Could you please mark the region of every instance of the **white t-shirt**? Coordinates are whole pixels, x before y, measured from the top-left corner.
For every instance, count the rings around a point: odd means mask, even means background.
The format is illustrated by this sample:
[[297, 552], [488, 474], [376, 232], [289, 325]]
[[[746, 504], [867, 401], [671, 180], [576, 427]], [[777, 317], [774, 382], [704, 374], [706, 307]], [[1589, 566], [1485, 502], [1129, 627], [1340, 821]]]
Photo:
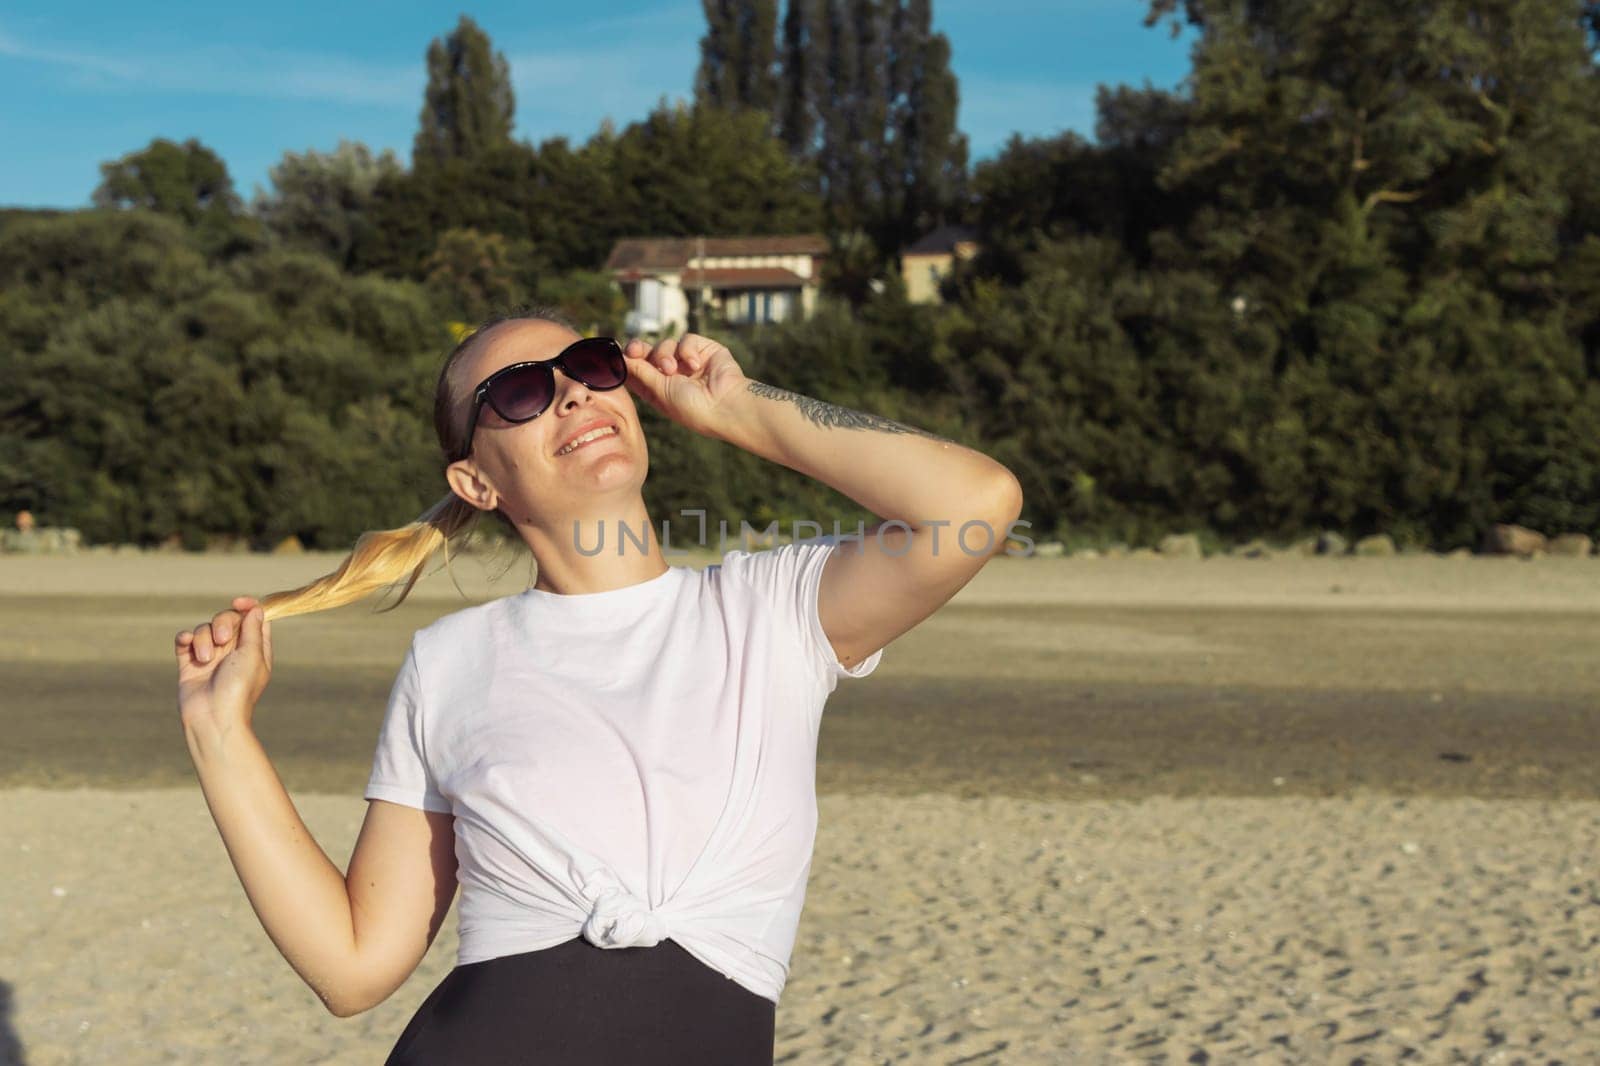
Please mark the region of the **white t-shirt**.
[[755, 552], [735, 550], [701, 571], [681, 565], [643, 583], [594, 594], [561, 595], [533, 589], [454, 612], [417, 631], [392, 689], [365, 797], [453, 814], [459, 875], [460, 964], [552, 947], [580, 935], [601, 947], [649, 946], [669, 937], [705, 964], [776, 1004], [786, 981], [811, 864], [816, 827], [815, 758], [822, 707], [840, 679], [873, 673], [883, 649], [848, 670], [838, 662], [820, 624], [816, 606], [823, 566], [839, 539], [828, 536]]

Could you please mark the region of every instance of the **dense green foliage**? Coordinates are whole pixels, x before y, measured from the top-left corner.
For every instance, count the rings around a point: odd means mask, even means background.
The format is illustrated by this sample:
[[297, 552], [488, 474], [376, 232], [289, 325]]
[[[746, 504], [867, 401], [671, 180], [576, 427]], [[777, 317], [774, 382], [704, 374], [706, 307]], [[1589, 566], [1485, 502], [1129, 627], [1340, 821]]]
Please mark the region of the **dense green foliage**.
[[[364, 530], [402, 524], [446, 491], [430, 422], [434, 383], [455, 324], [525, 300], [558, 303], [588, 331], [617, 332], [626, 308], [600, 265], [619, 236], [827, 231], [829, 297], [809, 321], [721, 334], [753, 378], [923, 426], [1002, 458], [1023, 480], [1033, 533], [1147, 542], [1183, 527], [1239, 538], [1333, 529], [1443, 548], [1475, 542], [1493, 521], [1600, 534], [1600, 9], [1568, 0], [1447, 0], [1419, 7], [1360, 0], [1156, 0], [1149, 21], [1187, 20], [1200, 30], [1191, 80], [1180, 90], [1102, 88], [1096, 137], [1018, 138], [967, 174], [943, 39], [929, 33], [926, 1], [832, 0], [708, 1], [696, 106], [664, 104], [619, 131], [608, 123], [584, 143], [514, 141], [508, 71], [470, 19], [429, 49], [429, 86], [411, 167], [354, 143], [283, 158], [268, 190], [246, 209], [219, 158], [199, 143], [160, 140], [105, 165], [94, 210], [0, 214], [0, 514], [29, 507], [43, 523], [77, 525], [91, 541], [239, 534], [344, 549]], [[644, 413], [653, 466], [646, 498], [680, 544], [697, 530], [679, 511], [704, 508], [711, 522], [856, 521], [860, 510], [824, 486]], [[951, 217], [977, 225], [983, 253], [949, 281], [944, 305], [910, 306], [883, 253]]]
[[266, 543], [294, 533], [324, 549], [347, 547], [363, 529], [389, 526], [436, 494], [438, 474], [429, 410], [438, 354], [450, 337], [423, 290], [415, 284], [345, 274], [323, 256], [280, 248], [208, 260], [193, 230], [154, 212], [96, 210], [10, 224], [0, 235], [0, 328], [8, 348], [0, 364], [0, 484], [8, 509], [31, 508], [42, 521], [74, 525], [91, 541], [153, 541], [175, 534], [198, 547], [209, 533], [240, 533]]
[[806, 167], [769, 136], [761, 114], [664, 105], [618, 133], [606, 126], [578, 148], [559, 138], [534, 146], [519, 142], [488, 149], [471, 159], [453, 159], [432, 168], [384, 176], [376, 183], [367, 215], [371, 222], [350, 253], [353, 269], [421, 279], [433, 248], [445, 232], [463, 227], [498, 233], [519, 246], [525, 285], [543, 273], [598, 269], [619, 237], [786, 233], [813, 230], [821, 221], [817, 198], [809, 189]]

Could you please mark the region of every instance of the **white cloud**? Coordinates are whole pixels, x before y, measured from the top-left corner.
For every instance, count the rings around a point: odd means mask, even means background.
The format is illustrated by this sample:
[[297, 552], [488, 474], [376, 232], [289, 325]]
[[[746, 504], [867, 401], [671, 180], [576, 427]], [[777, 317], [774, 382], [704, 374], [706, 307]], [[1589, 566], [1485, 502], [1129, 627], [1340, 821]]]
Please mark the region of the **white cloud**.
[[129, 57], [23, 41], [0, 29], [0, 55], [62, 69], [80, 90], [122, 92], [132, 89], [284, 99], [296, 99], [379, 106], [413, 105], [419, 98], [425, 74], [419, 63], [403, 67], [366, 63], [339, 56], [226, 46], [188, 46], [171, 54], [143, 52]]
[[[519, 134], [535, 140], [562, 134], [584, 137], [607, 115], [622, 124], [644, 116], [661, 100], [690, 97], [703, 20], [697, 5], [675, 4], [639, 13], [599, 19], [562, 28], [559, 43], [526, 30], [495, 40], [511, 65]], [[146, 49], [127, 55], [19, 37], [0, 26], [0, 56], [61, 69], [78, 91], [116, 93], [147, 91], [306, 101], [410, 111], [419, 107], [427, 74], [420, 57], [392, 65], [333, 54], [275, 50], [223, 44]], [[1014, 80], [968, 75], [961, 77], [959, 125], [968, 135], [974, 159], [993, 155], [1017, 129], [1031, 136], [1046, 136], [1070, 128], [1092, 137], [1096, 84], [1079, 81]]]
[[[0, 55], [61, 69], [78, 91], [124, 92], [132, 90], [330, 102], [340, 104], [411, 109], [419, 106], [427, 74], [420, 57], [402, 65], [367, 62], [340, 55], [281, 51], [223, 44], [184, 47], [171, 53], [146, 50], [126, 56], [23, 40], [0, 29]], [[699, 11], [681, 5], [628, 16], [600, 19], [563, 30], [561, 45], [523, 50], [496, 40], [497, 49], [507, 54], [517, 100], [518, 124], [544, 134], [569, 127], [574, 119], [591, 126], [606, 114], [632, 119], [648, 111], [663, 96], [689, 95], [701, 26]]]
[[78, 51], [31, 46], [0, 30], [0, 54], [23, 60], [71, 68], [82, 73], [105, 75], [117, 78], [131, 78], [137, 75], [137, 65], [125, 61]]

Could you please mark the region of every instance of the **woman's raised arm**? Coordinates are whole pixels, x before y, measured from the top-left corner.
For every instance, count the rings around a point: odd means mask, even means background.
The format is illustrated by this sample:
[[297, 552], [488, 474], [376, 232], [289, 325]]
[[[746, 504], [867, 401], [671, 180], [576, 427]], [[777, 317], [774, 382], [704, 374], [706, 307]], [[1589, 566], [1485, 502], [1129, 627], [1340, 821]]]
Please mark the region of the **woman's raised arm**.
[[663, 341], [652, 350], [635, 342], [626, 349], [638, 383], [631, 386], [677, 422], [824, 482], [888, 522], [903, 523], [835, 550], [824, 569], [817, 610], [840, 663], [850, 667], [916, 625], [958, 592], [1002, 545], [1023, 504], [1020, 484], [1009, 468], [980, 452], [877, 415], [841, 407], [746, 378], [724, 345], [691, 333], [677, 341]]

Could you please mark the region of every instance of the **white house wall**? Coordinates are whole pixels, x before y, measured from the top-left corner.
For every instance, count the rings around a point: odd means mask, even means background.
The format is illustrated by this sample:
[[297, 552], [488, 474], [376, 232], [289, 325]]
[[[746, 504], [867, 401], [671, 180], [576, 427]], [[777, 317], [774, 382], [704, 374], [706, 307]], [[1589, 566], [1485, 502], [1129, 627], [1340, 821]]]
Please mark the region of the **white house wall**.
[[[683, 284], [687, 273], [692, 285], [694, 270], [776, 268], [789, 270], [807, 283], [799, 287], [799, 312], [802, 317], [811, 317], [817, 302], [816, 260], [809, 254], [789, 255], [713, 256], [692, 258], [684, 271], [650, 273], [639, 281], [627, 326], [631, 333], [680, 333], [687, 327], [690, 303]], [[647, 278], [659, 282], [659, 317], [652, 321], [644, 315], [644, 285]]]

